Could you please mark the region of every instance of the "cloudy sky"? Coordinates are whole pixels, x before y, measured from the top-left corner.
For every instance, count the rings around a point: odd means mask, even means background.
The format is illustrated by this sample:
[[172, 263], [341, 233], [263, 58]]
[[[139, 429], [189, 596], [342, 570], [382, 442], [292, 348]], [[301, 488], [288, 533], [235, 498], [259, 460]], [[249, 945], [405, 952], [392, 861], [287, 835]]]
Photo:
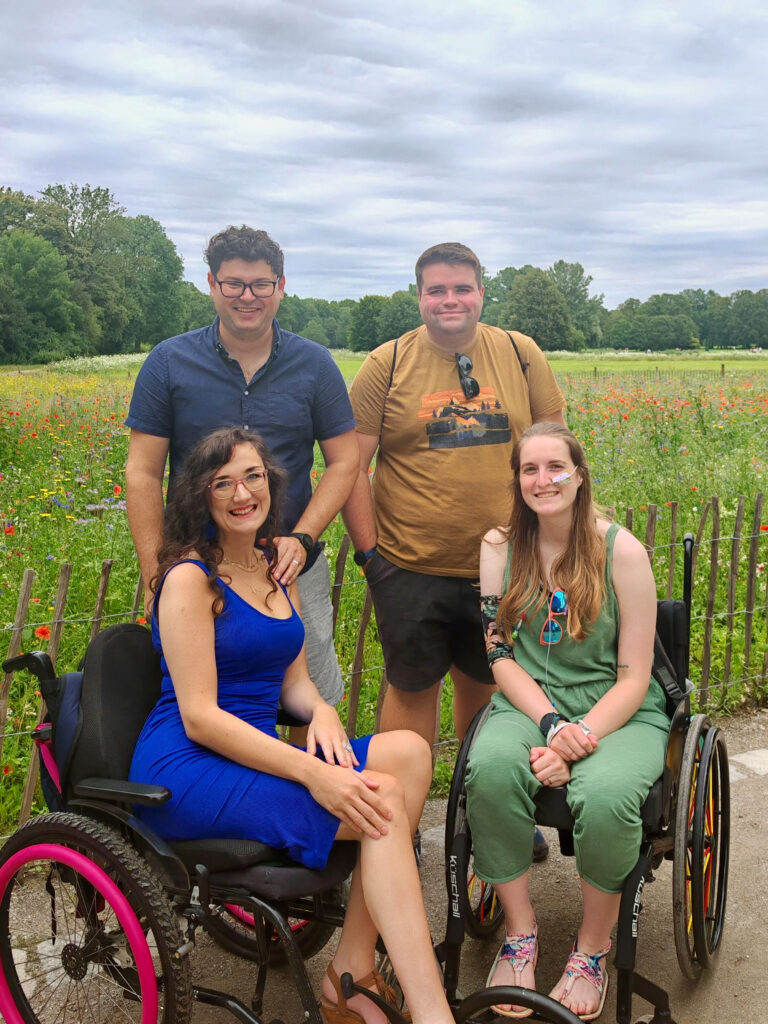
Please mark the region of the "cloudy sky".
[[626, 4], [620, 0], [269, 0], [27, 0], [4, 4], [0, 42], [0, 183], [32, 194], [55, 181], [107, 186], [130, 215], [149, 214], [162, 224], [185, 260], [185, 277], [204, 288], [202, 250], [209, 235], [231, 222], [266, 228], [286, 250], [288, 292], [331, 299], [391, 292], [408, 284], [417, 254], [436, 241], [460, 240], [474, 248], [489, 271], [531, 263], [545, 268], [558, 259], [581, 262], [611, 308], [628, 297], [692, 287], [713, 288], [723, 294], [768, 286], [768, 7], [743, 0], [667, 0]]

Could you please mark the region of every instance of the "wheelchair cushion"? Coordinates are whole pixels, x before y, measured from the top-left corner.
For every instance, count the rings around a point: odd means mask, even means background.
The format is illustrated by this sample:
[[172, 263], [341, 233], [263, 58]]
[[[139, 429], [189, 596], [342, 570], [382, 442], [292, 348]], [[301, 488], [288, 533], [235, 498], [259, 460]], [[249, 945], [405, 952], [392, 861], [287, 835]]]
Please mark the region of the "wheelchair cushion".
[[192, 869], [201, 862], [212, 872], [239, 870], [267, 862], [272, 864], [289, 865], [294, 863], [284, 852], [257, 841], [237, 839], [199, 839], [170, 843], [172, 849], [188, 869]]
[[[573, 831], [574, 820], [566, 799], [566, 787], [547, 788], [543, 786], [535, 796], [535, 819], [537, 824], [565, 831]], [[650, 835], [655, 835], [661, 830], [663, 815], [663, 779], [659, 778], [652, 787], [641, 809], [641, 817], [644, 833]]]
[[[346, 880], [354, 868], [357, 860], [358, 843], [337, 841], [333, 846], [326, 866], [319, 870], [314, 870], [292, 861], [279, 851], [265, 847], [273, 856], [272, 863], [260, 863], [237, 870], [220, 870], [211, 873], [210, 883], [213, 891], [218, 887], [244, 889], [267, 901], [281, 901], [320, 894]], [[173, 847], [177, 853], [180, 843]], [[197, 862], [206, 863], [205, 859]]]

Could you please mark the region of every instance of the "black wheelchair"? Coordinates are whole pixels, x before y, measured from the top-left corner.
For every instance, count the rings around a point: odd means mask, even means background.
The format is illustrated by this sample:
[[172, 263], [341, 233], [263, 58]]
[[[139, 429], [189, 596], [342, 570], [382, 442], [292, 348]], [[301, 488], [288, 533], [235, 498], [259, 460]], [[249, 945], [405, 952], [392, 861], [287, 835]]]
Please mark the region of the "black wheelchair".
[[[312, 991], [303, 958], [319, 949], [344, 918], [343, 887], [356, 861], [357, 844], [337, 842], [324, 869], [313, 872], [258, 842], [216, 839], [167, 844], [134, 816], [133, 804], [160, 804], [171, 796], [166, 788], [126, 781], [135, 741], [160, 692], [160, 663], [145, 627], [131, 624], [108, 627], [89, 644], [81, 671], [56, 676], [49, 657], [43, 651], [20, 655], [3, 663], [4, 671], [30, 670], [37, 678], [51, 718], [36, 737], [42, 753], [41, 780], [51, 811], [22, 825], [0, 850], [0, 1014], [8, 1024], [65, 1024], [127, 1021], [136, 1024], [187, 1024], [195, 1002], [221, 1007], [244, 1024], [262, 1024], [267, 970], [281, 958], [287, 965], [307, 1023], [322, 1024], [318, 1003]], [[456, 991], [464, 921], [457, 911], [461, 887], [449, 869], [449, 909], [445, 940], [434, 951], [444, 970], [446, 993], [457, 1022], [487, 1022], [492, 1004], [509, 1001], [529, 1006], [551, 1024], [576, 1024], [577, 1017], [548, 997], [515, 986], [482, 990], [462, 999]], [[199, 927], [254, 964], [255, 980], [250, 1008], [229, 994], [192, 983], [190, 957]], [[345, 997], [363, 991], [397, 1024], [408, 1019], [344, 975], [341, 982]]]
[[[616, 936], [614, 965], [617, 973], [616, 1021], [620, 1024], [630, 1024], [634, 993], [653, 1005], [652, 1024], [673, 1024], [667, 993], [635, 971], [638, 924], [644, 886], [665, 859], [672, 862], [673, 920], [675, 944], [680, 969], [687, 978], [694, 981], [712, 964], [721, 942], [726, 909], [730, 836], [730, 797], [727, 747], [721, 731], [705, 714], [692, 714], [689, 669], [689, 639], [693, 537], [689, 533], [684, 540], [684, 599], [658, 601], [653, 673], [664, 689], [671, 723], [663, 774], [651, 789], [642, 810], [643, 836], [638, 861], [623, 886]], [[473, 745], [491, 708], [487, 707], [478, 712], [460, 747], [449, 793], [445, 835], [446, 859], [458, 882], [455, 898], [470, 934], [485, 939], [496, 932], [504, 917], [491, 885], [481, 881], [473, 872], [471, 835], [466, 816], [465, 776]], [[562, 855], [573, 856], [573, 819], [567, 804], [565, 788], [541, 789], [536, 797], [535, 819], [538, 825], [557, 828]]]

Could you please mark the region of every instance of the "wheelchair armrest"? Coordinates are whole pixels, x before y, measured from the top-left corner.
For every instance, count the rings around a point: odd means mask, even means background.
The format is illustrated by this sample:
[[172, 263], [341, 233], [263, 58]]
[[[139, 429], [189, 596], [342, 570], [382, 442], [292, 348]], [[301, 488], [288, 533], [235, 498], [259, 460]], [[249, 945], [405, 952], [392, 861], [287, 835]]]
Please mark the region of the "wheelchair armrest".
[[75, 795], [81, 797], [134, 803], [144, 805], [160, 805], [169, 800], [172, 794], [166, 787], [154, 784], [146, 784], [132, 781], [97, 778], [92, 777], [81, 780], [73, 788]]

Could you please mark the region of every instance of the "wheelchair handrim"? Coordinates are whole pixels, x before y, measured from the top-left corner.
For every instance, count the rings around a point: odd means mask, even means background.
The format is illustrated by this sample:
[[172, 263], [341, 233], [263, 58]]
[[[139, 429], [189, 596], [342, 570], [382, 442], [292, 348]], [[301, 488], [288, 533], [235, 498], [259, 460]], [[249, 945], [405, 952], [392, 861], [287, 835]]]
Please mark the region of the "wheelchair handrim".
[[[19, 868], [33, 860], [50, 861], [65, 865], [75, 870], [108, 901], [132, 948], [135, 959], [142, 999], [141, 1024], [155, 1024], [158, 1016], [158, 1000], [157, 985], [152, 957], [145, 935], [128, 901], [119, 888], [101, 869], [84, 855], [65, 846], [54, 843], [44, 843], [25, 847], [18, 851], [0, 866], [0, 903], [4, 897], [7, 887]], [[4, 973], [0, 969], [0, 1008], [8, 1024], [24, 1024], [23, 1017], [19, 1014]]]

